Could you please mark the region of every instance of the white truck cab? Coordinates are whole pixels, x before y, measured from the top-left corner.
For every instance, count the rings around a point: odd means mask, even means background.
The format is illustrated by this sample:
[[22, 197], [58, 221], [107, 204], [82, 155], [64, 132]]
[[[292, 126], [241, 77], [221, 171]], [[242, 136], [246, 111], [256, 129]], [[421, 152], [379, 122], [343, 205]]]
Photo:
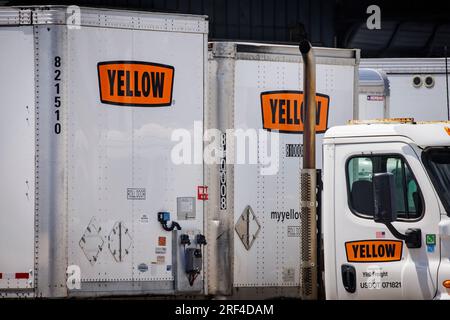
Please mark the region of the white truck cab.
[[323, 143], [323, 183], [322, 222], [325, 290], [327, 299], [450, 299], [450, 123], [415, 123], [411, 118], [398, 120], [354, 121], [349, 125], [330, 128], [325, 135]]

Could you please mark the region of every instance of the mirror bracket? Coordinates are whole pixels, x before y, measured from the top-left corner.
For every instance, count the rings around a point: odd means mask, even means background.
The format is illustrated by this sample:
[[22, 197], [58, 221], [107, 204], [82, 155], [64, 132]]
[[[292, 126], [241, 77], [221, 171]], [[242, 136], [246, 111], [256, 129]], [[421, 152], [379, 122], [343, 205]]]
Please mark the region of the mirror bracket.
[[422, 238], [421, 229], [415, 228], [410, 228], [406, 230], [405, 234], [401, 234], [390, 222], [387, 222], [383, 224], [385, 224], [389, 231], [393, 234], [395, 238], [405, 241], [406, 245], [409, 249], [417, 248], [421, 248], [422, 242]]

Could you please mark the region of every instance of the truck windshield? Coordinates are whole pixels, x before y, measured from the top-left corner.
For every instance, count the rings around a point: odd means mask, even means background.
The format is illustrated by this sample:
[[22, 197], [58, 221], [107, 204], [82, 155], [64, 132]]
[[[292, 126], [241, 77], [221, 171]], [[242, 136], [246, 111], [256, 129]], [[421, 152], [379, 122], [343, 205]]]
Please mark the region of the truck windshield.
[[448, 215], [450, 215], [450, 148], [429, 148], [424, 151], [423, 156], [423, 160], [426, 167], [429, 173], [431, 179], [436, 189]]

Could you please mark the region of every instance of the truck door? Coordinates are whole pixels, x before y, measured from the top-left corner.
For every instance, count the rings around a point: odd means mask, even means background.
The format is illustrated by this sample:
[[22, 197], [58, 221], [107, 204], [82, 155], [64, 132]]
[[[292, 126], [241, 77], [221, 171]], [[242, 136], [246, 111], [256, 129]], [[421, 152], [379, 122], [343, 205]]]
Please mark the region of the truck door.
[[[440, 219], [438, 201], [423, 168], [422, 164], [413, 148], [409, 144], [398, 142], [387, 143], [351, 144], [337, 144], [335, 151], [335, 215], [336, 277], [339, 299], [430, 299], [435, 296], [437, 288], [437, 275], [440, 256], [439, 240], [437, 242], [438, 224]], [[395, 238], [384, 224], [375, 223], [373, 219], [373, 200], [372, 175], [379, 172], [390, 172], [394, 174], [396, 207], [398, 218], [393, 224], [396, 229], [403, 234], [410, 228], [417, 228], [421, 230], [422, 238], [420, 248], [408, 248], [404, 241]]]

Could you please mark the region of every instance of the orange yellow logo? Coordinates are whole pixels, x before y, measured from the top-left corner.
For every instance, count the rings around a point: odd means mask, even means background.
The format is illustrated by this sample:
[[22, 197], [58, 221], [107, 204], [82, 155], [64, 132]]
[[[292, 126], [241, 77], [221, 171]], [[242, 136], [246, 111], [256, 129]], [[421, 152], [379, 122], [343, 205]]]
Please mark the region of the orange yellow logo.
[[[281, 91], [261, 92], [261, 104], [263, 124], [263, 128], [267, 130], [274, 130], [287, 133], [302, 133], [304, 129], [303, 118], [303, 113], [304, 103], [303, 105], [304, 95], [302, 91], [292, 91], [285, 90]], [[322, 133], [327, 130], [329, 106], [329, 96], [321, 94], [316, 94], [316, 133]]]
[[444, 127], [445, 130], [450, 137], [450, 127]]
[[355, 241], [347, 242], [345, 244], [346, 253], [348, 262], [388, 262], [397, 261], [401, 260], [402, 256], [403, 241], [393, 240], [363, 240], [359, 241]]
[[172, 98], [174, 75], [174, 67], [167, 65], [146, 62], [132, 61], [110, 61], [108, 62], [101, 62], [97, 64], [99, 84], [100, 98], [102, 103], [127, 106], [169, 106], [172, 102]]

